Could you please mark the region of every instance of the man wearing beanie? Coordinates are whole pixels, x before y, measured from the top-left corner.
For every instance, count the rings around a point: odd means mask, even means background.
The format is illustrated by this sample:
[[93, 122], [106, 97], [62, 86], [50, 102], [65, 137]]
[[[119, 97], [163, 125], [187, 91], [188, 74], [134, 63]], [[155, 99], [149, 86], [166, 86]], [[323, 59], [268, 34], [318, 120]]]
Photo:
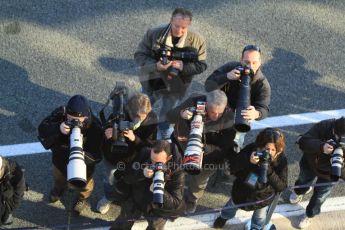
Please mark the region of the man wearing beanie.
[[[38, 128], [39, 136], [39, 140], [46, 149], [52, 149], [53, 176], [54, 184], [49, 196], [49, 202], [53, 203], [59, 201], [67, 186], [78, 191], [78, 197], [74, 205], [74, 211], [80, 214], [87, 205], [87, 199], [91, 196], [94, 186], [93, 174], [95, 165], [101, 160], [100, 146], [102, 140], [103, 134], [100, 122], [92, 113], [87, 99], [84, 96], [76, 95], [71, 97], [66, 106], [61, 106], [56, 109], [47, 117], [41, 122]], [[69, 183], [67, 176], [67, 166], [69, 162], [70, 150], [70, 136], [74, 126], [73, 123], [78, 123], [81, 128], [82, 149], [84, 154], [84, 159], [86, 166], [86, 180], [84, 181], [86, 185], [81, 187], [76, 187], [74, 183]], [[76, 166], [72, 169], [77, 172], [83, 168]]]
[[1, 202], [0, 209], [0, 225], [8, 225], [12, 224], [13, 220], [12, 213], [18, 208], [21, 201], [23, 197], [25, 189], [26, 189], [24, 175], [22, 171], [20, 166], [14, 161], [4, 158], [0, 155], [0, 198]]

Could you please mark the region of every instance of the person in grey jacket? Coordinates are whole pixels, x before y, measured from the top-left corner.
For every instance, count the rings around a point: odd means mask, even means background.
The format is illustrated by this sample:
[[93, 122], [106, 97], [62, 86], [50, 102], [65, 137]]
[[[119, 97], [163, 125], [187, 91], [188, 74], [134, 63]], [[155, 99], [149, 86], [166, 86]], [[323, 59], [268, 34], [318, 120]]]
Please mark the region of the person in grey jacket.
[[[269, 107], [271, 95], [271, 90], [270, 85], [267, 79], [261, 71], [261, 51], [259, 47], [254, 45], [247, 45], [243, 50], [240, 62], [228, 62], [214, 71], [207, 79], [205, 83], [205, 90], [208, 92], [216, 89], [220, 89], [224, 91], [228, 98], [228, 104], [231, 109], [235, 110], [238, 97], [240, 82], [240, 72], [237, 67], [245, 65], [251, 68], [253, 72], [253, 76], [251, 77], [250, 106], [245, 110], [241, 111], [242, 116], [247, 120], [261, 120], [267, 117], [269, 111]], [[237, 133], [235, 140], [240, 148], [242, 148], [244, 140], [244, 134]]]
[[162, 99], [162, 106], [159, 113], [159, 128], [161, 139], [169, 139], [170, 135], [169, 128], [169, 124], [165, 119], [166, 112], [171, 108], [175, 107], [184, 96], [192, 80], [193, 76], [201, 73], [205, 71], [207, 67], [206, 62], [206, 46], [205, 39], [197, 33], [189, 30], [192, 20], [192, 13], [188, 10], [181, 8], [176, 8], [173, 13], [169, 24], [150, 29], [146, 32], [135, 53], [134, 58], [136, 62], [141, 68], [141, 81], [143, 93], [149, 95], [152, 105], [159, 99]]

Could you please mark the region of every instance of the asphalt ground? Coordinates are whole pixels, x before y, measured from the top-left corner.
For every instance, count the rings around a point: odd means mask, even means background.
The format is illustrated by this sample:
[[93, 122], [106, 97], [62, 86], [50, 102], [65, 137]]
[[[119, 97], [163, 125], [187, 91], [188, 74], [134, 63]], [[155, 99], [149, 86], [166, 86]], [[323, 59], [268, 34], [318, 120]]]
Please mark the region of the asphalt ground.
[[[230, 60], [238, 60], [243, 46], [247, 44], [258, 44], [263, 52], [263, 71], [269, 80], [272, 88], [271, 116], [344, 108], [345, 84], [343, 78], [345, 62], [345, 18], [343, 14], [345, 7], [345, 2], [341, 1], [209, 1], [97, 1], [85, 0], [35, 1], [1, 0], [0, 8], [0, 145], [36, 142], [37, 133], [36, 129], [41, 120], [56, 107], [66, 103], [71, 95], [82, 94], [90, 98], [94, 112], [99, 111], [117, 80], [131, 81], [131, 88], [138, 88], [137, 70], [132, 57], [137, 45], [148, 28], [168, 22], [174, 7], [182, 6], [191, 9], [194, 15], [192, 29], [198, 31], [207, 39], [208, 53], [208, 70], [195, 77], [190, 92], [202, 92], [205, 78], [217, 67]], [[93, 226], [105, 224], [115, 218], [119, 209], [114, 205], [108, 215], [102, 216], [90, 210], [86, 211], [81, 217], [69, 216], [65, 209], [70, 207], [74, 194], [66, 193], [61, 204], [48, 205], [44, 200], [51, 186], [51, 167], [50, 154], [43, 153], [34, 155], [14, 158], [26, 168], [26, 176], [31, 189], [25, 196], [25, 200], [16, 213], [16, 218], [12, 227], [47, 226], [62, 226], [68, 223], [81, 227], [80, 223], [89, 223]], [[310, 125], [283, 128], [287, 138], [287, 152], [289, 160], [289, 184], [292, 185], [298, 173], [297, 163], [301, 156], [293, 144], [298, 135], [306, 131]], [[218, 183], [210, 187], [199, 203], [198, 211], [221, 207], [225, 202], [230, 192], [229, 183]], [[90, 201], [93, 211], [102, 194], [102, 165], [96, 172], [96, 189]], [[342, 187], [337, 186], [331, 196], [345, 196]], [[257, 132], [248, 133], [247, 142], [251, 141]]]

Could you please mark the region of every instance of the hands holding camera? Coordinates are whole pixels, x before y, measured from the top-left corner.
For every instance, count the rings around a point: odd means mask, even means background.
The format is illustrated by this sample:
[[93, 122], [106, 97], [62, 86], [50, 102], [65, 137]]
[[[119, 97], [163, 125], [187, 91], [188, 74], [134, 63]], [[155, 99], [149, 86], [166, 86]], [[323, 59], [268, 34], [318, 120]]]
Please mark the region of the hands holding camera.
[[182, 71], [183, 69], [183, 61], [179, 60], [173, 60], [166, 64], [165, 65], [160, 62], [162, 61], [158, 61], [156, 64], [158, 72], [159, 71], [164, 71], [168, 70], [168, 69], [171, 65], [174, 68], [179, 69], [177, 70]]
[[[129, 130], [124, 130], [123, 133], [124, 136], [128, 138], [131, 142], [134, 142], [135, 140], [135, 135], [133, 131], [134, 130], [127, 129]], [[107, 128], [105, 131], [105, 135], [107, 139], [111, 139], [113, 135], [113, 128]]]
[[154, 171], [147, 166], [143, 169], [143, 173], [146, 178], [152, 178], [154, 174]]
[[183, 119], [188, 120], [190, 120], [193, 116], [193, 111], [192, 113], [191, 108], [187, 108], [185, 109], [180, 111], [180, 115]]
[[332, 140], [329, 140], [323, 145], [322, 150], [323, 148], [323, 153], [328, 154], [332, 154], [334, 150], [334, 148], [331, 144], [327, 143]]
[[253, 165], [257, 165], [259, 163], [260, 159], [258, 155], [257, 156], [256, 152], [252, 152], [251, 156], [250, 157], [250, 163], [255, 164]]
[[227, 73], [227, 78], [230, 80], [239, 80], [241, 75], [240, 69], [239, 71], [236, 67], [235, 69], [234, 69]]
[[260, 117], [260, 112], [256, 110], [254, 106], [249, 106], [246, 110], [242, 110], [241, 113], [241, 114], [245, 120], [252, 121]]
[[60, 132], [65, 135], [68, 135], [70, 132], [70, 126], [69, 126], [64, 122], [63, 121], [60, 125]]

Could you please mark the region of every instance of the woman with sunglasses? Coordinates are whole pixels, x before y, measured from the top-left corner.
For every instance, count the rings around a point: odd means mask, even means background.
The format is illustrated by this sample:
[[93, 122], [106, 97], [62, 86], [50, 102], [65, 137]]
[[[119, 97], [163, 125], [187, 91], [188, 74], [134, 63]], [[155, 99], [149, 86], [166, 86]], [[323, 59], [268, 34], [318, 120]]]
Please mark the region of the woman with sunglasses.
[[[228, 220], [234, 217], [238, 208], [248, 211], [255, 210], [252, 217], [250, 229], [263, 229], [266, 221], [267, 212], [272, 204], [275, 194], [284, 190], [287, 186], [287, 182], [288, 166], [287, 159], [284, 153], [285, 145], [285, 138], [283, 134], [280, 130], [272, 128], [266, 128], [257, 135], [255, 143], [248, 144], [240, 153], [235, 155], [230, 161], [231, 171], [236, 177], [235, 181], [232, 188], [232, 195], [230, 199], [222, 209], [221, 214], [214, 222], [214, 228], [222, 228]], [[265, 175], [263, 175], [264, 158], [265, 152], [267, 155], [268, 166]], [[241, 206], [245, 203], [249, 204], [245, 206]]]

